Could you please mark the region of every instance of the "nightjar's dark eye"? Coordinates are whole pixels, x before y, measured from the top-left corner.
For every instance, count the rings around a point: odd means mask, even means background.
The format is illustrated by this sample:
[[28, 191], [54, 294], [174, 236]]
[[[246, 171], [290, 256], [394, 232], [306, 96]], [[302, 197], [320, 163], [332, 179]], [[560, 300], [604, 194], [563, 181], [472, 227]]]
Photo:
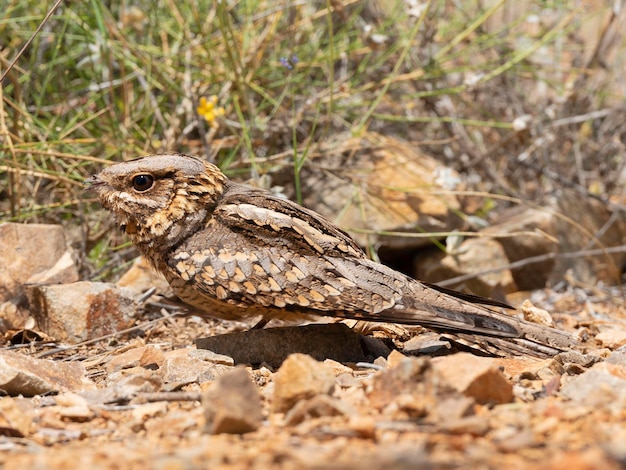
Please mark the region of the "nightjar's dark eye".
[[132, 179], [132, 185], [135, 190], [139, 192], [143, 192], [146, 191], [152, 187], [154, 183], [154, 177], [149, 174], [141, 174], [135, 175]]

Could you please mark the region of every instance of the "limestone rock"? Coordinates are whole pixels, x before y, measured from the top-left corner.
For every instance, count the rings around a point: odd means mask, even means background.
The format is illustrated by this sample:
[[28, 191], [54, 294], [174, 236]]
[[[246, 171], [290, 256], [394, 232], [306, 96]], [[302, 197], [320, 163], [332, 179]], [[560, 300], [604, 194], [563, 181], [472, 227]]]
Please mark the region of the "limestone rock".
[[106, 335], [130, 327], [136, 313], [136, 305], [131, 293], [122, 288], [107, 283], [82, 281], [69, 284], [47, 285], [37, 285], [30, 288], [28, 294], [33, 315], [39, 328], [47, 334], [59, 340], [75, 343]]
[[0, 317], [5, 323], [4, 328], [21, 328], [28, 315], [27, 304], [23, 285], [30, 283], [47, 283], [74, 282], [78, 280], [78, 271], [73, 259], [63, 227], [57, 225], [35, 224], [3, 223], [0, 226], [0, 280]]
[[342, 401], [327, 395], [317, 395], [308, 400], [301, 400], [285, 415], [285, 424], [290, 425], [296, 425], [308, 419], [331, 416], [350, 416], [356, 414], [356, 410], [348, 404]]
[[[417, 278], [435, 282], [472, 273], [485, 273], [462, 283], [474, 294], [497, 298], [516, 290], [531, 290], [561, 281], [568, 270], [576, 273], [576, 280], [591, 284], [601, 281], [615, 283], [620, 277], [621, 269], [626, 263], [626, 255], [623, 251], [596, 256], [559, 257], [555, 255], [593, 249], [621, 246], [626, 238], [626, 220], [622, 217], [613, 217], [612, 209], [599, 201], [589, 198], [581, 198], [579, 194], [571, 191], [562, 191], [545, 203], [545, 209], [518, 207], [505, 211], [495, 223], [480, 232], [486, 237], [465, 239], [450, 255], [437, 250], [424, 251], [416, 258], [414, 271]], [[534, 262], [523, 263], [528, 258], [536, 258]], [[508, 269], [509, 264], [516, 263], [522, 263]]]
[[206, 431], [212, 434], [228, 433], [233, 434], [241, 434], [254, 431], [260, 427], [263, 421], [263, 416], [260, 396], [247, 371], [242, 368], [236, 368], [218, 378], [216, 384], [203, 395], [202, 403], [204, 408], [206, 421]]
[[74, 362], [61, 362], [34, 358], [18, 353], [10, 351], [0, 351], [0, 389], [13, 396], [20, 395], [31, 396], [64, 391], [78, 391], [94, 389], [95, 385], [86, 376], [85, 369], [82, 364]]
[[106, 363], [106, 369], [109, 373], [118, 371], [123, 369], [142, 366], [149, 368], [153, 365], [158, 368], [162, 366], [165, 358], [163, 352], [159, 349], [153, 346], [143, 346], [141, 347], [131, 348], [117, 355], [112, 356]]
[[156, 288], [156, 293], [166, 296], [172, 296], [173, 292], [164, 276], [156, 271], [143, 256], [137, 258], [130, 268], [120, 278], [116, 284], [121, 287], [124, 287], [132, 291], [134, 295], [140, 295], [152, 288]]
[[433, 366], [446, 384], [466, 396], [474, 398], [479, 403], [493, 403], [497, 404], [508, 403], [513, 400], [513, 388], [499, 369], [495, 360], [487, 357], [480, 357], [467, 353], [458, 353], [453, 355], [442, 357], [433, 360]]
[[598, 363], [582, 374], [569, 378], [563, 386], [562, 391], [563, 395], [578, 403], [582, 403], [589, 406], [607, 408], [612, 409], [616, 412], [621, 412], [626, 406], [626, 365], [612, 362]]
[[3, 262], [0, 266], [0, 302], [3, 302], [21, 293], [22, 285], [26, 283], [40, 283], [73, 282], [78, 280], [78, 272], [72, 258], [72, 253], [68, 247], [64, 228], [58, 225], [4, 223], [0, 227], [0, 258]]
[[[560, 252], [564, 253], [582, 250], [623, 246], [626, 239], [626, 218], [623, 211], [619, 207], [611, 208], [606, 204], [596, 199], [590, 198], [581, 198], [579, 193], [571, 190], [564, 190], [553, 196], [549, 204], [561, 213], [573, 220], [574, 224], [563, 218], [556, 217], [554, 222], [555, 230], [550, 233], [558, 239]], [[599, 256], [565, 258], [557, 261], [555, 268], [551, 274], [550, 280], [553, 284], [562, 279], [565, 273], [569, 270], [575, 273], [578, 281], [590, 284], [594, 284], [600, 281], [613, 284], [618, 283], [621, 278], [622, 270], [626, 263], [626, 252], [623, 251]], [[622, 211], [615, 215], [614, 211]]]
[[[319, 156], [309, 158], [302, 170], [302, 192], [304, 205], [320, 213], [348, 230], [361, 246], [372, 244], [401, 250], [431, 243], [425, 238], [367, 234], [357, 230], [364, 229], [369, 232], [392, 231], [404, 232], [427, 231], [446, 231], [457, 227], [463, 222], [453, 212], [461, 206], [455, 196], [438, 194], [433, 189], [454, 189], [460, 181], [458, 175], [413, 145], [396, 138], [369, 132], [358, 137], [341, 134], [319, 148]], [[324, 166], [324, 171], [319, 171], [320, 166]]]
[[487, 272], [508, 265], [509, 261], [503, 248], [498, 241], [486, 238], [470, 238], [461, 243], [460, 247], [450, 254], [446, 254], [438, 250], [432, 250], [424, 255], [420, 254], [416, 259], [415, 276], [419, 279], [425, 279], [431, 282], [437, 282], [466, 274], [476, 273], [476, 276], [463, 282], [463, 286], [471, 293], [488, 297], [497, 298], [505, 294], [518, 290], [511, 272], [506, 269], [493, 272]]
[[[485, 235], [510, 235], [508, 236], [498, 236], [497, 241], [503, 248], [508, 264], [532, 257], [558, 252], [558, 240], [544, 234], [554, 235], [554, 227], [555, 217], [553, 211], [522, 207], [516, 207], [503, 213], [492, 226], [484, 230]], [[513, 269], [511, 274], [515, 283], [519, 290], [528, 290], [545, 286], [556, 265], [556, 261], [548, 257], [542, 261]]]
[[276, 374], [274, 381], [275, 386], [273, 407], [275, 411], [282, 412], [288, 411], [301, 400], [307, 400], [319, 394], [329, 394], [335, 383], [335, 377], [332, 366], [318, 361], [305, 354], [291, 354], [284, 362]]
[[194, 349], [178, 349], [166, 353], [162, 364], [159, 370], [161, 376], [164, 384], [163, 390], [175, 390], [187, 384], [194, 383], [201, 384], [215, 380], [216, 378], [231, 371], [232, 367], [204, 360], [196, 355]]
[[0, 431], [3, 436], [22, 437], [29, 435], [36, 417], [36, 410], [31, 400], [23, 398], [3, 397], [0, 400]]
[[603, 346], [613, 350], [618, 348], [626, 344], [626, 329], [622, 328], [616, 326], [616, 327], [609, 328], [605, 329], [596, 335], [595, 339]]
[[371, 389], [367, 394], [371, 405], [376, 408], [382, 409], [392, 404], [399, 408], [409, 410], [413, 417], [427, 415], [429, 409], [433, 409], [437, 401], [438, 381], [433, 378], [433, 372], [430, 358], [405, 358], [397, 363], [395, 367], [383, 371], [375, 376]]

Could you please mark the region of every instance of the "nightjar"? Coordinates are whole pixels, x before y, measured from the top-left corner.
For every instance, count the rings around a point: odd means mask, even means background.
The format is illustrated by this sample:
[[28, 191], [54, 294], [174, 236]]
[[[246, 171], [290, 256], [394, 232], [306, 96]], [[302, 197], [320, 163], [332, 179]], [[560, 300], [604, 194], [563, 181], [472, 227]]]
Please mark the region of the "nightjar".
[[231, 181], [215, 166], [197, 158], [180, 154], [166, 154], [145, 157], [113, 165], [88, 180], [103, 206], [112, 212], [121, 227], [151, 264], [166, 277], [175, 292], [183, 301], [213, 317], [224, 319], [243, 319], [260, 315], [264, 320], [305, 318], [315, 315], [422, 326], [476, 340], [497, 350], [513, 353], [551, 355], [572, 347], [575, 341], [568, 333], [521, 320], [502, 311], [511, 307], [496, 301], [453, 291], [413, 279], [386, 266], [370, 260], [349, 235], [317, 213], [265, 191]]

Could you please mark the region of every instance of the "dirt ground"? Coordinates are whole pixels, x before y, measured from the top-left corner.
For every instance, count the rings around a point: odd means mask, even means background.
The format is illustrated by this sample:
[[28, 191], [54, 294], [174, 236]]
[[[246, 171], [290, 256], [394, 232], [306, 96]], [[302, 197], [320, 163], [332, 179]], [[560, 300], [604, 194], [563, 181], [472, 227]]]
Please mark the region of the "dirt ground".
[[[54, 360], [81, 363], [91, 385], [79, 391], [26, 398], [15, 396], [2, 398], [2, 462], [5, 469], [136, 468], [481, 468], [618, 469], [626, 463], [626, 373], [625, 330], [619, 319], [626, 318], [626, 310], [619, 289], [590, 292], [576, 288], [561, 292], [543, 291], [551, 300], [557, 324], [582, 340], [579, 349], [551, 358], [489, 358], [463, 352], [407, 357], [401, 353], [405, 339], [397, 331], [375, 332], [377, 338], [391, 338], [396, 349], [386, 358], [379, 357], [370, 363], [341, 363], [332, 360], [318, 361], [297, 353], [278, 367], [261, 364], [236, 367], [224, 356], [202, 357], [193, 345], [195, 339], [245, 329], [245, 325], [220, 323], [193, 317], [172, 317], [145, 324], [132, 334], [110, 339], [107, 343], [54, 352], [49, 345], [29, 352], [31, 358], [48, 352]], [[244, 367], [249, 383], [235, 386], [222, 379]], [[217, 426], [214, 421], [221, 412], [233, 414]], [[295, 392], [285, 389], [284, 381], [302, 388]], [[250, 429], [240, 423], [251, 418]], [[259, 413], [257, 422], [249, 416]]]

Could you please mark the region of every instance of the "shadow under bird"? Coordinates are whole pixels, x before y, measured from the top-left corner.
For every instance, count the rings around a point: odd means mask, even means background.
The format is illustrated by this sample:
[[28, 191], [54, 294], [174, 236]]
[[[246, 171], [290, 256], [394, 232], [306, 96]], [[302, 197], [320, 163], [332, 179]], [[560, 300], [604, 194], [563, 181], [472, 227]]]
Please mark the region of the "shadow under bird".
[[568, 333], [525, 321], [504, 312], [512, 307], [496, 301], [443, 288], [413, 279], [384, 265], [370, 260], [350, 236], [319, 214], [265, 191], [231, 181], [215, 166], [197, 158], [180, 154], [164, 154], [144, 157], [110, 166], [87, 181], [98, 196], [100, 203], [113, 214], [121, 227], [151, 264], [164, 275], [180, 299], [211, 317], [234, 320], [260, 316], [265, 320], [278, 319], [295, 320], [308, 318], [312, 315], [423, 326], [446, 333], [454, 333], [500, 353], [548, 356], [572, 348], [576, 342]]

